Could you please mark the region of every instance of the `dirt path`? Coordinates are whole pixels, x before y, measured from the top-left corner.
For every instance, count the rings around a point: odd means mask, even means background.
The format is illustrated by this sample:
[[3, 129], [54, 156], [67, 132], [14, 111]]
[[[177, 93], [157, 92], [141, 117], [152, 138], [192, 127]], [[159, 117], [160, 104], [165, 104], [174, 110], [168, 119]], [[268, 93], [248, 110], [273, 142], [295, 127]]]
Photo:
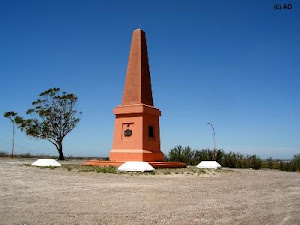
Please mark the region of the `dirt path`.
[[136, 224], [300, 224], [300, 173], [259, 170], [235, 170], [231, 172], [221, 172], [209, 177], [194, 175], [135, 175], [103, 174], [92, 172], [85, 172], [68, 171], [64, 169], [43, 169], [20, 165], [33, 162], [33, 160], [22, 160], [0, 159], [0, 224]]

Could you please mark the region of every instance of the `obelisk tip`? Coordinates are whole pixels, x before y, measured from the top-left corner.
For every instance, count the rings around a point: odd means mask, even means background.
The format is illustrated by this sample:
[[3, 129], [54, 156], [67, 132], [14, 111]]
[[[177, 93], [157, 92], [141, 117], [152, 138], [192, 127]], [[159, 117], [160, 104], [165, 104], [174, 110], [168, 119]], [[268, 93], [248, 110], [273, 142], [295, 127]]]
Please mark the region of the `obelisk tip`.
[[138, 28], [134, 30], [134, 32], [139, 31], [146, 33], [140, 28]]

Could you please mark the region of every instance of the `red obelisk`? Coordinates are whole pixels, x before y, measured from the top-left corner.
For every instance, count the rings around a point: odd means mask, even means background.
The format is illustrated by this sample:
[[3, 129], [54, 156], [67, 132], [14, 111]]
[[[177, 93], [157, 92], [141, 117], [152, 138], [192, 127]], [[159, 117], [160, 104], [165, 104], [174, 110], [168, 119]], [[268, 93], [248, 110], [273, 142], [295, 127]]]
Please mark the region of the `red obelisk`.
[[114, 109], [115, 118], [115, 122], [113, 144], [110, 154], [110, 162], [123, 161], [136, 161], [161, 162], [164, 160], [164, 156], [160, 149], [160, 141], [159, 118], [162, 114], [158, 109], [154, 107], [152, 94], [151, 83], [148, 59], [146, 40], [145, 32], [139, 29], [133, 31], [131, 46], [127, 70], [126, 79], [123, 96], [122, 104], [118, 106]]
[[154, 107], [152, 93], [146, 41], [145, 32], [139, 29], [133, 31], [131, 47], [130, 51], [125, 84], [122, 102], [123, 103], [114, 109], [115, 121], [113, 144], [110, 154], [110, 161], [96, 160], [87, 160], [83, 165], [104, 166], [113, 166], [118, 167], [127, 161], [145, 161], [155, 168], [181, 168], [186, 166], [185, 163], [179, 162], [164, 162], [164, 156], [160, 149], [160, 141], [159, 118], [162, 114], [158, 109]]

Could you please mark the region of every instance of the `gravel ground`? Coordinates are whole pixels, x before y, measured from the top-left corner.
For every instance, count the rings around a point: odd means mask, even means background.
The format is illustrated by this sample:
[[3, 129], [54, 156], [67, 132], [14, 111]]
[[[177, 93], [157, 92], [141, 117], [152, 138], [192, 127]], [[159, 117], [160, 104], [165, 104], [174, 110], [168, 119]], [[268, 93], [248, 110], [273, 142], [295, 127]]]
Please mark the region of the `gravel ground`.
[[[33, 162], [33, 159], [0, 159], [0, 224], [129, 224], [296, 224], [300, 224], [300, 173], [292, 172], [284, 172], [272, 170], [228, 170], [224, 169], [220, 172], [199, 175], [195, 174], [147, 175], [113, 174], [104, 174], [93, 172], [78, 172], [74, 170], [70, 171], [66, 169], [43, 169], [21, 165]], [[72, 161], [67, 163], [80, 163], [83, 161]]]

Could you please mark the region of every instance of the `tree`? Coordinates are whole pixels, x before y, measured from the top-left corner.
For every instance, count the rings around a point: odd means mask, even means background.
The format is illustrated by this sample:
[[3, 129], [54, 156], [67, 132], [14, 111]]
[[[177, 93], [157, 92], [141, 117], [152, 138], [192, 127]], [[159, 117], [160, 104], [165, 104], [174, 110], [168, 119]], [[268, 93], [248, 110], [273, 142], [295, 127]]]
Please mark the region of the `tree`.
[[[12, 121], [12, 117], [16, 116], [17, 114], [13, 112], [9, 112], [10, 117], [9, 118], [12, 123], [13, 126], [11, 127], [13, 128], [12, 131], [13, 131], [12, 134], [12, 151], [11, 155], [12, 159], [14, 157], [14, 153], [15, 139], [15, 125], [13, 119]], [[5, 113], [4, 116], [6, 115]]]
[[189, 165], [191, 165], [194, 157], [194, 151], [188, 146], [183, 148], [181, 145], [180, 145], [170, 150], [169, 155], [169, 161], [172, 161], [183, 162]]
[[70, 133], [76, 126], [80, 120], [79, 116], [83, 113], [77, 111], [77, 104], [78, 96], [64, 92], [60, 92], [60, 88], [50, 88], [40, 94], [38, 99], [31, 104], [35, 107], [34, 108], [27, 110], [26, 114], [32, 117], [29, 119], [24, 119], [16, 114], [18, 113], [12, 111], [4, 113], [4, 117], [9, 118], [20, 130], [25, 132], [28, 137], [39, 139], [44, 139], [49, 141], [55, 146], [59, 153], [59, 160], [64, 160], [63, 147], [63, 140], [69, 132]]

